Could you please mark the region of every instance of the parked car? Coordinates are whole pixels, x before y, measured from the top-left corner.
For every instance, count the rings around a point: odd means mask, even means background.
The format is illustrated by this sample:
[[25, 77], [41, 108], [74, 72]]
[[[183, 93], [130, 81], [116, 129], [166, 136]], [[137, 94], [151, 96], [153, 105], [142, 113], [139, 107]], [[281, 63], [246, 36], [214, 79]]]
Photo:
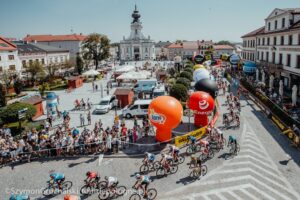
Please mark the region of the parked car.
[[114, 95], [110, 95], [108, 96], [107, 96], [101, 99], [100, 103], [95, 107], [94, 113], [99, 114], [97, 113], [101, 114], [109, 112], [109, 110], [110, 110], [116, 106], [118, 105], [115, 105], [116, 96]]
[[137, 100], [132, 104], [128, 106], [125, 107], [122, 112], [123, 117], [130, 118], [134, 116], [144, 116], [148, 114], [148, 109], [150, 102], [151, 104], [152, 99], [148, 100]]

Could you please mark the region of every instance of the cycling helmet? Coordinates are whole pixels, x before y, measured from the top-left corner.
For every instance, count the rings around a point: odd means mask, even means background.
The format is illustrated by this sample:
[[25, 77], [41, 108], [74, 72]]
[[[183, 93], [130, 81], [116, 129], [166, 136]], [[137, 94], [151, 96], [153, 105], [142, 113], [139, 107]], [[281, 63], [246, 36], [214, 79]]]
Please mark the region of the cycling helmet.
[[142, 176], [140, 174], [136, 174], [135, 177], [137, 179], [138, 179]]
[[147, 155], [148, 153], [149, 152], [145, 152], [144, 155]]
[[109, 177], [105, 176], [105, 180], [108, 180], [108, 178]]
[[91, 172], [89, 170], [86, 174], [86, 176], [90, 176]]
[[233, 138], [230, 134], [229, 139], [229, 140], [233, 140]]

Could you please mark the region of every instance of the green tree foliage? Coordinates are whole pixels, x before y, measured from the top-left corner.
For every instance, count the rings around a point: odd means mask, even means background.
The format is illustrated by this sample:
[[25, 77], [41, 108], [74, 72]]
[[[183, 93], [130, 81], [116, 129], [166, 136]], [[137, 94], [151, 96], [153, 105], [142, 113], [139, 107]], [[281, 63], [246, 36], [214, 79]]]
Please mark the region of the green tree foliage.
[[230, 42], [226, 40], [222, 40], [217, 43], [215, 44], [220, 45], [228, 45], [233, 46], [235, 45]]
[[76, 69], [77, 73], [81, 75], [84, 67], [84, 63], [82, 58], [79, 53], [77, 53], [76, 60]]
[[176, 73], [176, 70], [173, 68], [168, 68], [167, 73], [172, 77], [174, 77]]
[[94, 34], [90, 34], [84, 41], [82, 46], [83, 52], [83, 58], [89, 60], [93, 60], [97, 70], [99, 62], [108, 58], [109, 56], [110, 41], [107, 36], [96, 33], [92, 33]]
[[20, 94], [23, 88], [23, 84], [20, 79], [16, 79], [14, 83], [14, 89], [16, 93], [16, 94]]
[[184, 85], [180, 84], [175, 84], [171, 87], [170, 92], [170, 96], [171, 96], [182, 102], [186, 102], [186, 101], [188, 98], [188, 94], [187, 89]]
[[181, 84], [184, 85], [188, 90], [190, 88], [190, 84], [191, 84], [190, 80], [186, 78], [181, 77], [176, 80], [176, 84]]
[[6, 100], [5, 96], [6, 94], [6, 90], [4, 85], [0, 83], [0, 107], [2, 107], [6, 106]]
[[18, 111], [25, 108], [29, 109], [26, 112], [26, 119], [30, 119], [35, 115], [36, 111], [36, 110], [35, 106], [25, 103], [18, 102], [11, 104], [1, 109], [0, 112], [1, 120], [6, 123], [14, 122], [18, 121]]
[[188, 72], [192, 74], [193, 74], [194, 71], [193, 68], [184, 68], [184, 71]]
[[37, 75], [40, 74], [44, 74], [44, 69], [43, 65], [39, 62], [37, 61], [33, 61], [35, 62], [29, 63], [29, 65], [24, 68], [26, 68], [26, 72], [29, 74], [30, 74], [32, 84], [32, 86], [37, 78]]
[[189, 72], [185, 71], [184, 71], [180, 73], [180, 77], [186, 78], [191, 81], [193, 80], [193, 74]]

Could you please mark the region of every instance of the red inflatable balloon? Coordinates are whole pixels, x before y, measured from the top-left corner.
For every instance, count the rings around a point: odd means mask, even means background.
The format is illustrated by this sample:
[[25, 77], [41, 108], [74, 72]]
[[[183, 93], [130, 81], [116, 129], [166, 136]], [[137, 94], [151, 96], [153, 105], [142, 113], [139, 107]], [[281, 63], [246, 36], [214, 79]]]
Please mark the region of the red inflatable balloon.
[[148, 116], [151, 123], [157, 128], [156, 133], [156, 140], [162, 142], [170, 140], [172, 137], [171, 132], [173, 128], [177, 127], [181, 120], [183, 113], [183, 109], [181, 103], [176, 99], [172, 97], [168, 96], [160, 96], [156, 98], [150, 103], [148, 110]]
[[211, 113], [214, 109], [214, 99], [208, 93], [200, 91], [196, 92], [195, 92], [190, 96], [189, 101], [189, 108], [195, 112], [195, 116], [194, 120], [195, 126], [201, 127], [199, 126], [204, 126], [208, 125], [208, 119], [207, 115]]

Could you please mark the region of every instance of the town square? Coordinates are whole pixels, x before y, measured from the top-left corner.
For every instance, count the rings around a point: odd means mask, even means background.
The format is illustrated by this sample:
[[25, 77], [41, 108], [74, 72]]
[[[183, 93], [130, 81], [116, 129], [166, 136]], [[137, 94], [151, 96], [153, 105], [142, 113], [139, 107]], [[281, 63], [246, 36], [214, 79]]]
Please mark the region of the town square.
[[0, 200], [94, 200], [99, 199], [142, 200], [300, 200], [300, 13], [299, 2], [295, 0], [279, 1], [240, 0], [216, 1], [189, 0], [185, 1], [99, 0], [43, 0], [2, 0], [1, 4], [0, 29]]

